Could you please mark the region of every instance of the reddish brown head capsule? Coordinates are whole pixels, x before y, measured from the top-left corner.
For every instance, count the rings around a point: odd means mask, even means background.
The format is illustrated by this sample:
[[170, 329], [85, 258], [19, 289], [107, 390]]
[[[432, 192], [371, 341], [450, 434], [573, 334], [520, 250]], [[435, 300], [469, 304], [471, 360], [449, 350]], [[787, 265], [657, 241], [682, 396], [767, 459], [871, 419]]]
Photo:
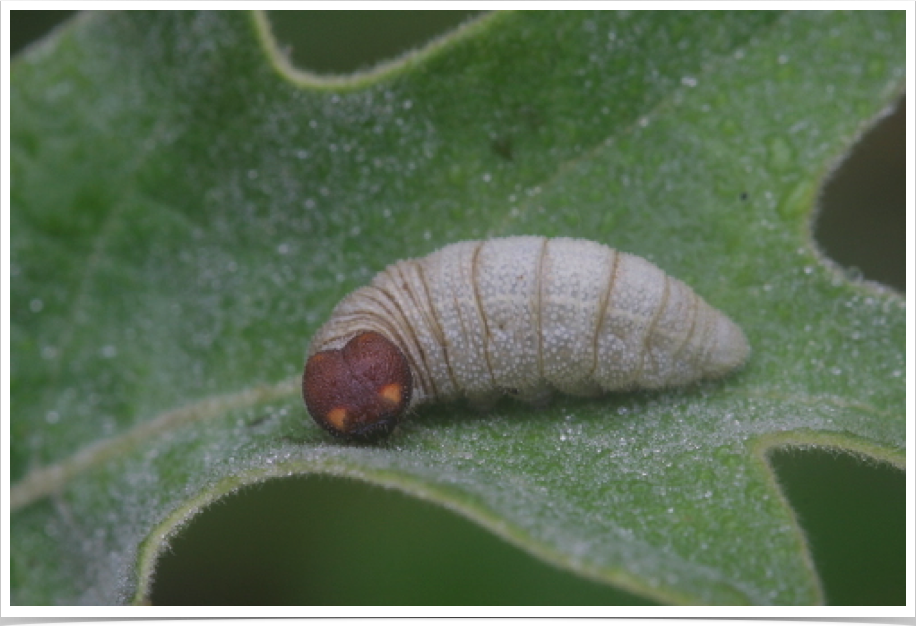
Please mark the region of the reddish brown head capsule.
[[321, 351], [309, 358], [306, 364], [302, 383], [303, 395], [308, 411], [316, 422], [335, 436], [353, 440], [371, 441], [389, 435], [410, 403], [412, 390], [412, 375], [408, 362], [399, 348], [381, 334], [374, 332], [363, 332], [353, 337], [343, 348]]

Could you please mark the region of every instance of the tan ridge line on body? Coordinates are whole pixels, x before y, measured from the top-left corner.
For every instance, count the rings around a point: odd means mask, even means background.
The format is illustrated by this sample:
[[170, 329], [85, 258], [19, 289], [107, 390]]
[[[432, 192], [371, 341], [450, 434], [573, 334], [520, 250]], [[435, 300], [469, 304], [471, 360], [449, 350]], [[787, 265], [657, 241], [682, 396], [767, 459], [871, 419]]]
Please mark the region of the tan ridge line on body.
[[594, 376], [599, 364], [599, 344], [600, 332], [604, 324], [604, 321], [608, 314], [612, 292], [617, 280], [618, 266], [621, 253], [615, 249], [611, 249], [612, 258], [610, 275], [598, 305], [598, 317], [592, 342], [593, 346], [593, 362], [591, 370], [588, 376], [588, 380], [598, 382], [600, 387], [600, 382], [595, 380]]
[[[457, 313], [456, 317], [461, 327], [461, 332], [457, 334], [460, 337], [469, 337], [467, 324], [466, 323], [461, 304], [458, 299], [457, 289], [452, 289], [452, 305]], [[467, 395], [467, 389], [462, 385], [458, 385], [457, 388], [458, 395]]]
[[[690, 325], [678, 346], [673, 353], [671, 358], [674, 363], [679, 359], [681, 354], [689, 344], [696, 327], [696, 322], [699, 312], [700, 307], [698, 295], [692, 289], [688, 290], [692, 304], [692, 315]], [[683, 293], [683, 289], [680, 291]]]
[[20, 481], [10, 487], [10, 511], [15, 510], [62, 490], [71, 479], [82, 473], [111, 459], [156, 436], [185, 424], [218, 416], [228, 410], [252, 406], [299, 392], [299, 375], [272, 385], [262, 385], [239, 392], [205, 399], [177, 409], [163, 413], [151, 419], [141, 422], [119, 435], [93, 443], [77, 451], [69, 457], [54, 464], [32, 470]]
[[497, 382], [495, 377], [493, 371], [489, 350], [491, 338], [487, 316], [484, 310], [478, 286], [479, 258], [482, 249], [486, 242], [481, 240], [475, 248], [471, 258], [471, 273], [470, 277], [471, 287], [478, 315], [481, 322], [483, 331], [482, 336], [483, 350], [484, 358], [493, 386], [497, 388]]
[[[424, 394], [427, 394], [429, 387], [425, 378], [425, 371], [418, 367], [419, 363], [415, 360], [410, 341], [411, 337], [405, 336], [404, 332], [412, 334], [409, 321], [406, 317], [395, 296], [385, 288], [373, 285], [362, 293], [363, 297], [375, 305], [384, 312], [384, 315], [379, 315], [378, 311], [367, 308], [366, 313], [380, 328], [384, 328], [389, 334], [391, 339], [397, 346], [409, 363], [412, 372], [418, 372], [416, 381], [423, 390]], [[398, 289], [396, 277], [386, 270], [386, 275], [394, 288]], [[420, 359], [425, 360], [422, 350], [418, 348]], [[414, 343], [418, 343], [414, 337]]]
[[[386, 293], [391, 300], [393, 305], [397, 308], [404, 327], [404, 334], [412, 339], [420, 358], [424, 371], [418, 373], [428, 380], [428, 386], [431, 392], [426, 394], [438, 398], [439, 392], [436, 383], [432, 375], [428, 357], [424, 344], [414, 328], [414, 320], [410, 318], [408, 311], [403, 308], [395, 296], [396, 291], [404, 294], [404, 300], [412, 302], [414, 309], [419, 311], [420, 317], [425, 317], [423, 310], [417, 298], [411, 288], [411, 281], [403, 268], [414, 261], [405, 261], [397, 264], [393, 267], [397, 272], [397, 278], [390, 270], [389, 274], [392, 278], [393, 288], [391, 293]], [[414, 369], [419, 369], [419, 362]]]
[[426, 275], [423, 264], [418, 262], [414, 262], [416, 266], [421, 283], [423, 287], [426, 300], [430, 313], [430, 329], [437, 338], [442, 349], [443, 357], [449, 377], [456, 393], [460, 393], [461, 389], [456, 380], [449, 358], [449, 348], [446, 336], [434, 302], [433, 301], [430, 293]]
[[709, 357], [715, 347], [712, 341], [716, 330], [717, 321], [715, 312], [711, 311], [707, 307], [704, 311], [703, 320], [703, 333], [702, 338], [699, 343], [701, 347], [701, 351], [695, 363], [703, 365], [709, 362]]
[[547, 253], [547, 248], [549, 243], [549, 239], [545, 237], [542, 241], [540, 252], [537, 260], [536, 279], [536, 287], [535, 291], [536, 301], [533, 311], [536, 319], [537, 354], [538, 380], [546, 382], [544, 378], [543, 351], [543, 325], [542, 321], [543, 315], [543, 299], [542, 295], [544, 280], [543, 276], [544, 270], [544, 263]]
[[[388, 332], [388, 328], [379, 321], [379, 316], [375, 313], [366, 309], [359, 309], [354, 312], [340, 315], [336, 319], [339, 323], [324, 336], [320, 346], [323, 351], [330, 345], [339, 345], [341, 349], [351, 339], [355, 336], [352, 327], [361, 328], [378, 332], [383, 335]], [[317, 351], [318, 346], [310, 344], [310, 349]]]
[[638, 384], [641, 377], [645, 369], [646, 361], [650, 351], [649, 345], [655, 331], [655, 328], [668, 303], [670, 288], [668, 275], [662, 272], [664, 283], [664, 290], [662, 296], [644, 335], [643, 339], [642, 354], [639, 367], [635, 375], [630, 382]]
[[407, 325], [406, 315], [398, 302], [396, 292], [399, 288], [398, 283], [401, 275], [394, 273], [398, 266], [389, 266], [368, 287], [358, 288], [355, 293], [362, 293], [365, 299], [369, 300], [385, 311], [385, 316], [380, 316], [377, 311], [367, 308], [367, 313], [374, 318], [389, 317], [392, 323], [383, 325], [399, 327]]
[[[411, 352], [407, 349], [409, 343], [399, 330], [407, 324], [402, 311], [395, 298], [389, 291], [382, 287], [373, 284], [353, 292], [359, 294], [358, 309], [364, 321], [365, 328], [349, 329], [348, 334], [351, 338], [366, 330], [372, 330], [384, 334], [388, 334], [391, 341], [397, 344], [399, 349], [406, 352]], [[334, 316], [335, 321], [344, 318]]]

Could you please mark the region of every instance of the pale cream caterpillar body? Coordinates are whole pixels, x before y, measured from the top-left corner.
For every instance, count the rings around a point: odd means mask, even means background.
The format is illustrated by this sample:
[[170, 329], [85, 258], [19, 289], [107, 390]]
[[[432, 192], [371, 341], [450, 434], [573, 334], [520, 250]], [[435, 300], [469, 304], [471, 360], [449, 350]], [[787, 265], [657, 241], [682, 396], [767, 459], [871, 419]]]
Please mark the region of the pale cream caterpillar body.
[[377, 275], [370, 285], [352, 292], [340, 302], [310, 343], [302, 390], [308, 410], [317, 423], [336, 436], [369, 441], [390, 434], [406, 411], [422, 403], [464, 397], [483, 406], [505, 392], [533, 403], [545, 400], [552, 390], [583, 396], [634, 389], [658, 389], [726, 375], [743, 365], [751, 348], [740, 328], [683, 283], [641, 258], [586, 240], [564, 238], [514, 237], [453, 243], [425, 257], [398, 261]]

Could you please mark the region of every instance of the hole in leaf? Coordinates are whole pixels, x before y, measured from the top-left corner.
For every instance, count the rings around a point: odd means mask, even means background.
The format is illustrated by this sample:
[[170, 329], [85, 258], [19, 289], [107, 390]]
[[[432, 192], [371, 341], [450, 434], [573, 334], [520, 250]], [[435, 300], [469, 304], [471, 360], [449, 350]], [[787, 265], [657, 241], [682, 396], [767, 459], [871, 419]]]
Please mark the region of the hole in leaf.
[[822, 581], [827, 603], [835, 605], [903, 605], [906, 601], [906, 516], [905, 473], [889, 466], [868, 464], [850, 455], [827, 450], [802, 450], [789, 448], [774, 452], [770, 457], [785, 494], [808, 538], [809, 546]]
[[346, 479], [315, 477], [268, 481], [222, 500], [193, 519], [171, 543], [170, 550], [159, 560], [152, 596], [154, 605], [584, 605], [645, 604], [643, 599], [585, 579], [542, 562], [458, 515], [400, 493]]
[[863, 136], [824, 187], [820, 200], [820, 212], [814, 225], [814, 237], [826, 255], [841, 265], [864, 277], [904, 291], [906, 278], [905, 263], [906, 246], [905, 239], [906, 150], [905, 99], [901, 99], [892, 114], [882, 119]]
[[269, 11], [268, 17], [278, 48], [287, 54], [290, 62], [296, 67], [319, 74], [346, 74], [366, 69], [420, 47], [482, 13], [478, 11]]
[[77, 13], [76, 11], [45, 10], [16, 10], [10, 12], [10, 54], [14, 55], [29, 44], [48, 34], [51, 30]]

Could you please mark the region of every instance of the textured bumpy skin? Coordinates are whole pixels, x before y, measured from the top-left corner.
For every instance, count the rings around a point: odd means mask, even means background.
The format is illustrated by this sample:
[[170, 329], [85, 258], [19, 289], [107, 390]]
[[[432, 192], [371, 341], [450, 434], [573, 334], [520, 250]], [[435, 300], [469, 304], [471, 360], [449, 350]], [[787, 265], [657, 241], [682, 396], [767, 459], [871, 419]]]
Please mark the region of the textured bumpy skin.
[[411, 367], [413, 388], [410, 405], [465, 396], [480, 405], [505, 392], [530, 401], [542, 401], [552, 389], [575, 395], [593, 395], [608, 391], [675, 386], [724, 375], [744, 364], [750, 352], [743, 332], [725, 315], [711, 307], [684, 284], [645, 260], [590, 241], [562, 238], [514, 237], [451, 244], [424, 258], [399, 261], [376, 276], [371, 285], [359, 289], [343, 299], [308, 347], [309, 357], [322, 350], [339, 349], [360, 332], [375, 331], [401, 349]]

